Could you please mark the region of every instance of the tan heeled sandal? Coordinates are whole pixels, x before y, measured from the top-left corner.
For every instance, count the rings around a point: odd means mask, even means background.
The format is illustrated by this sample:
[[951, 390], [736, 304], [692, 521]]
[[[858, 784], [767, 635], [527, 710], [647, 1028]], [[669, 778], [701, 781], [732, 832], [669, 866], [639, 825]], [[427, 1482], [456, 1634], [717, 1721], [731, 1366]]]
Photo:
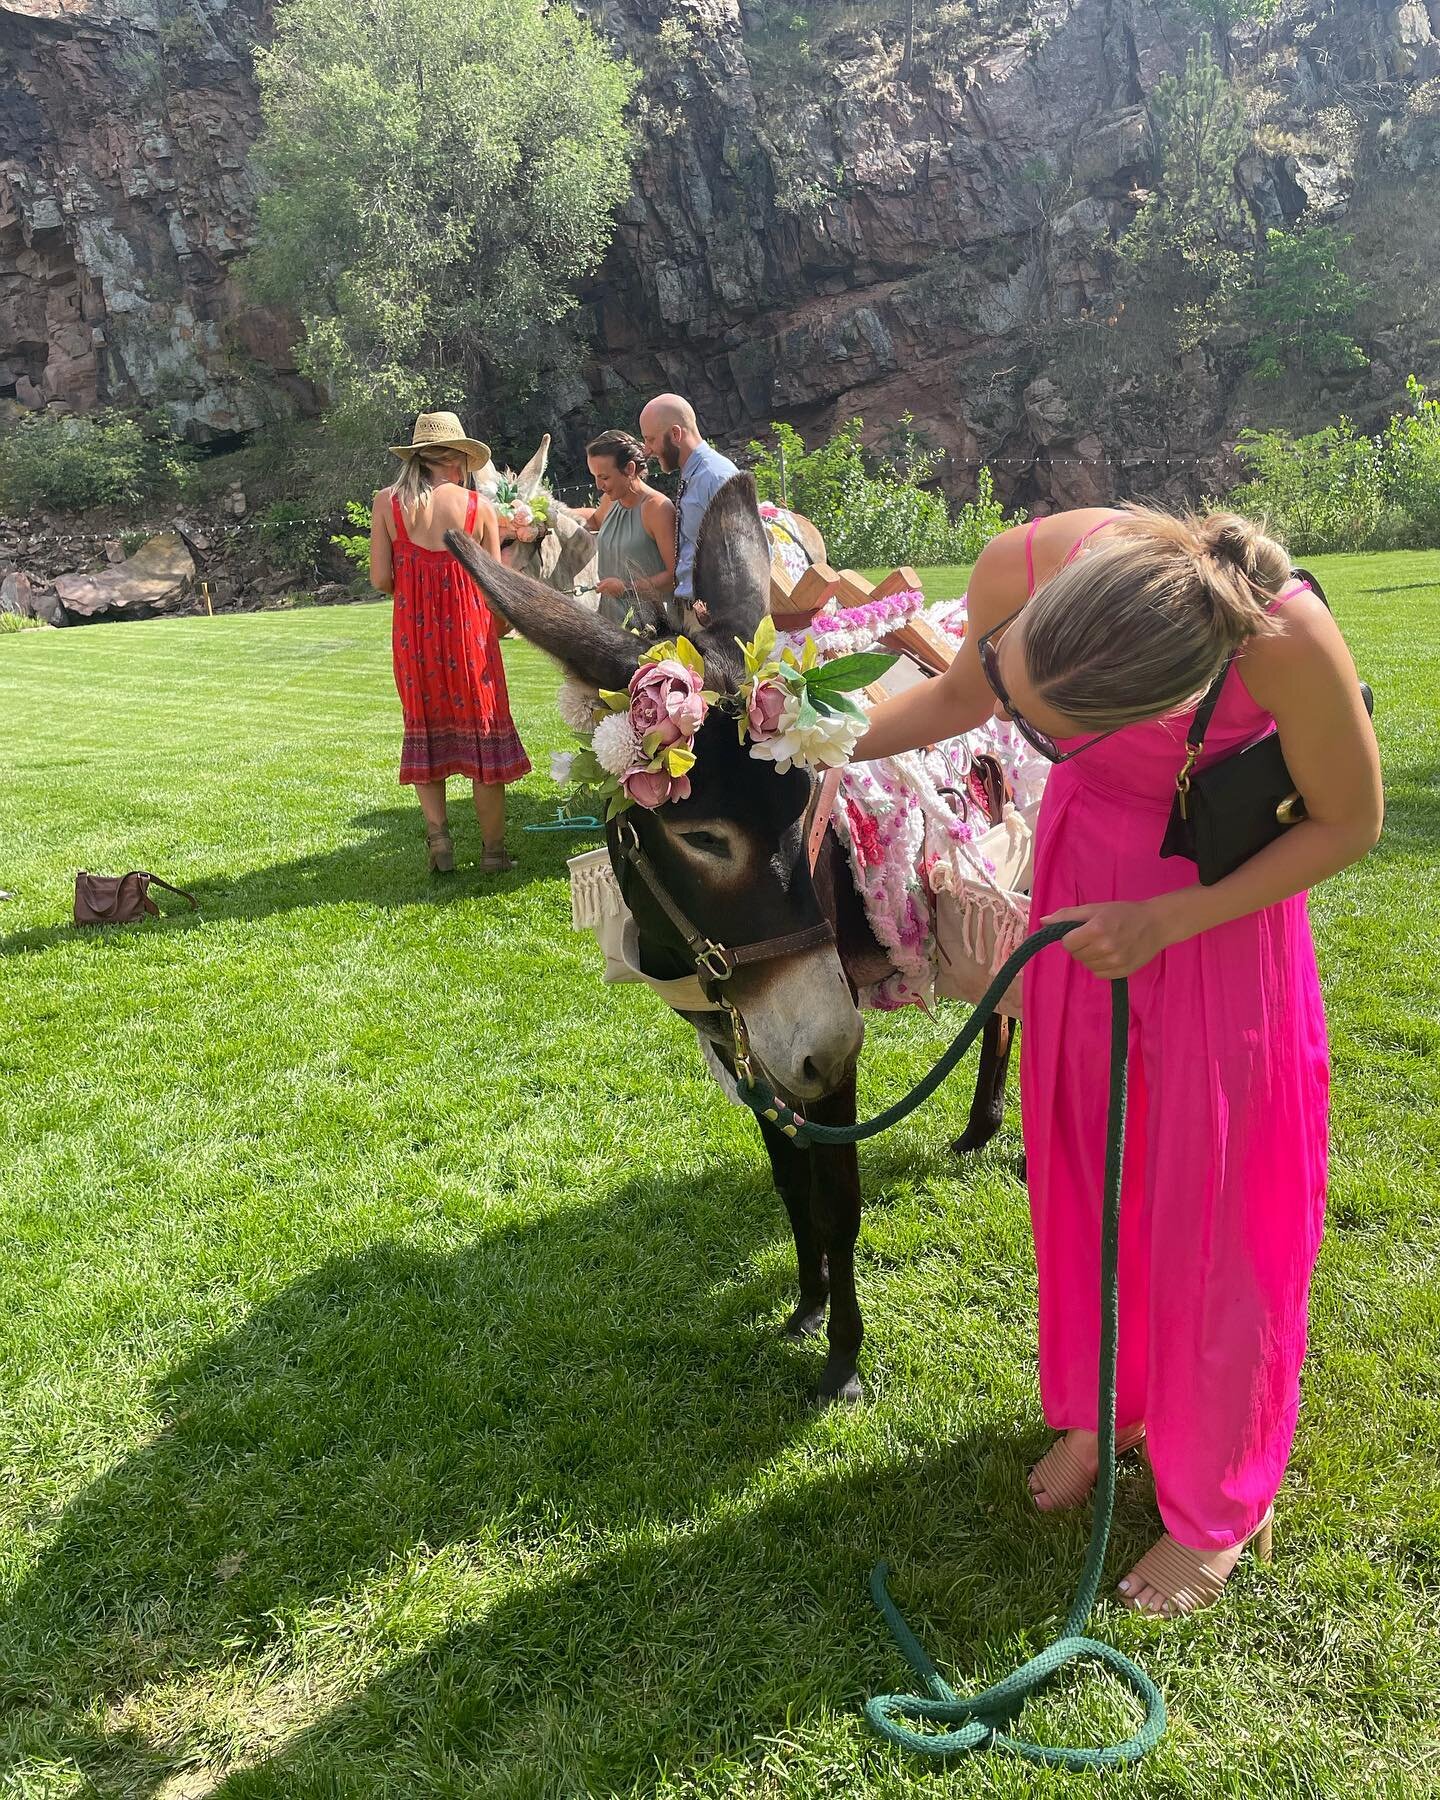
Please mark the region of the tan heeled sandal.
[[[1049, 1496], [1054, 1504], [1036, 1510], [1044, 1514], [1074, 1510], [1086, 1501], [1096, 1485], [1098, 1474], [1073, 1450], [1068, 1432], [1060, 1435], [1052, 1446], [1030, 1471], [1031, 1480], [1039, 1479], [1040, 1490]], [[1116, 1456], [1123, 1455], [1143, 1445], [1145, 1429], [1142, 1423], [1117, 1434]], [[1030, 1485], [1029, 1492], [1033, 1503], [1036, 1499], [1037, 1489]]]
[[428, 867], [431, 872], [453, 872], [454, 868], [453, 840], [447, 828], [443, 827], [435, 830], [427, 830], [426, 838], [428, 857]]
[[[1167, 1618], [1195, 1613], [1215, 1604], [1222, 1596], [1240, 1557], [1224, 1576], [1215, 1573], [1203, 1560], [1208, 1553], [1178, 1545], [1167, 1533], [1131, 1569], [1119, 1596], [1133, 1610], [1142, 1610], [1149, 1615]], [[1248, 1548], [1257, 1561], [1268, 1564], [1273, 1560], [1273, 1506], [1240, 1546], [1241, 1555]], [[1154, 1590], [1162, 1599], [1161, 1608], [1139, 1608], [1134, 1596], [1143, 1589]]]
[[514, 869], [515, 861], [503, 847], [498, 850], [485, 850], [480, 865], [482, 873], [505, 873]]

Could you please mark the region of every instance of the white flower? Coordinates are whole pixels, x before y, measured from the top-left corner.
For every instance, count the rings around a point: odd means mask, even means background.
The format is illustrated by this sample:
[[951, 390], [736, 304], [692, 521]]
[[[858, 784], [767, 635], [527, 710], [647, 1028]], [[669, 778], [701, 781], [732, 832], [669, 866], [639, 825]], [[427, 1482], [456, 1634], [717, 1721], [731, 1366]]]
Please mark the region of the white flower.
[[569, 729], [587, 736], [594, 728], [595, 712], [599, 703], [597, 690], [571, 677], [566, 679], [557, 696], [557, 706], [562, 720]]
[[751, 744], [750, 754], [753, 759], [774, 761], [778, 772], [785, 773], [794, 765], [806, 768], [830, 768], [844, 765], [868, 725], [867, 719], [842, 712], [818, 713], [807, 725], [798, 723], [804, 696], [796, 690], [788, 697], [780, 715], [778, 732], [773, 736]]
[[612, 713], [602, 720], [595, 729], [592, 744], [593, 751], [602, 768], [618, 779], [631, 770], [643, 765], [644, 761], [640, 740], [627, 713]]
[[552, 753], [550, 763], [550, 776], [553, 782], [559, 785], [567, 784], [570, 780], [574, 756], [572, 752], [557, 751]]

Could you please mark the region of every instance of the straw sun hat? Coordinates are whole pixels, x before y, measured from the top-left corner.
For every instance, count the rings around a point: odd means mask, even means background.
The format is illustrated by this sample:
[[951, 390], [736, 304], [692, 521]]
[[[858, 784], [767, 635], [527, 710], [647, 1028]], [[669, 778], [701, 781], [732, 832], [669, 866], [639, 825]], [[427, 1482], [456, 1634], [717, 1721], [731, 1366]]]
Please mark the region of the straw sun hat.
[[468, 456], [471, 468], [482, 467], [490, 461], [491, 453], [488, 445], [466, 435], [457, 415], [451, 412], [420, 413], [416, 418], [410, 445], [390, 445], [391, 452], [408, 463], [418, 452], [429, 449], [453, 449], [462, 451]]

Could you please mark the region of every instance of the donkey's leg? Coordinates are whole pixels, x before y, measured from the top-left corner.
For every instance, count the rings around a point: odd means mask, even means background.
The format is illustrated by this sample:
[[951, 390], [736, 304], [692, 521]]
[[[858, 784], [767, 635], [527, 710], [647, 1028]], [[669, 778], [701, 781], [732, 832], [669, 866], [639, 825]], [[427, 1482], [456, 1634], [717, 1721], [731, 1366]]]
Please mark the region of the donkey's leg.
[[774, 1125], [762, 1119], [756, 1119], [769, 1157], [774, 1183], [789, 1216], [796, 1247], [799, 1294], [797, 1304], [782, 1328], [783, 1335], [798, 1338], [816, 1335], [823, 1328], [829, 1288], [824, 1250], [812, 1214], [811, 1150], [797, 1146]]
[[[852, 1144], [840, 1146], [816, 1145], [811, 1153], [813, 1215], [826, 1250], [830, 1283], [829, 1351], [819, 1390], [821, 1404], [859, 1401], [864, 1395], [856, 1369], [864, 1333], [855, 1284], [855, 1249], [861, 1217], [861, 1195], [856, 1147]], [[856, 1117], [856, 1088], [853, 1074], [839, 1091], [806, 1109], [816, 1124], [853, 1125]]]
[[1016, 1023], [1009, 1016], [997, 1013], [991, 1016], [984, 1029], [975, 1086], [968, 1123], [964, 1131], [951, 1145], [952, 1152], [963, 1154], [978, 1151], [991, 1141], [1003, 1126], [1007, 1076]]

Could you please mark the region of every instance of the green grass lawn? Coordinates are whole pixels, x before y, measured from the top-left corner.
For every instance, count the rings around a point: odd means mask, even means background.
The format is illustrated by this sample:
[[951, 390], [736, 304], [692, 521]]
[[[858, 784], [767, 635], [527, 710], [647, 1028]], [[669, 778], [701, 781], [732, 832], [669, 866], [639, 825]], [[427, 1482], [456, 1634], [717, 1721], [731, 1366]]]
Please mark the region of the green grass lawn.
[[[705, 1080], [690, 1034], [646, 991], [602, 988], [593, 942], [569, 931], [564, 857], [594, 840], [518, 833], [553, 808], [554, 672], [525, 647], [506, 646], [515, 707], [538, 772], [512, 795], [513, 876], [482, 879], [469, 801], [454, 791], [459, 873], [427, 877], [418, 810], [394, 779], [400, 738], [383, 605], [19, 634], [0, 639], [0, 952], [0, 1796], [231, 1797], [848, 1796], [1060, 1794], [1078, 1781], [986, 1757], [938, 1776], [879, 1746], [859, 1714], [865, 1695], [911, 1684], [865, 1593], [871, 1563], [889, 1557], [898, 1600], [962, 1690], [994, 1680], [1056, 1632], [1084, 1555], [1086, 1518], [1039, 1524], [1023, 1496], [1024, 1468], [1044, 1444], [1033, 1375], [1034, 1294], [1015, 1104], [1004, 1137], [963, 1168], [943, 1148], [969, 1102], [966, 1078], [862, 1155], [866, 1406], [820, 1415], [807, 1405], [823, 1351], [779, 1343], [794, 1257], [754, 1129]], [[1145, 1796], [1432, 1794], [1440, 1788], [1440, 1285], [1440, 1026], [1440, 554], [1334, 558], [1318, 568], [1376, 695], [1391, 809], [1378, 852], [1315, 897], [1337, 1069], [1332, 1209], [1316, 1285], [1305, 1406], [1270, 1570], [1245, 1565], [1222, 1609], [1168, 1626], [1101, 1606], [1094, 1629], [1141, 1660], [1164, 1687], [1173, 1724], [1159, 1752], [1107, 1790]], [[94, 935], [66, 924], [76, 867], [155, 870], [199, 893], [200, 913]], [[865, 1112], [915, 1078], [956, 1024], [950, 1009], [872, 1021], [861, 1083]], [[1026, 1720], [1063, 1738], [1116, 1732], [1131, 1708], [1103, 1679], [1065, 1680]], [[1111, 1562], [1116, 1577], [1156, 1530], [1144, 1476], [1124, 1474]]]

